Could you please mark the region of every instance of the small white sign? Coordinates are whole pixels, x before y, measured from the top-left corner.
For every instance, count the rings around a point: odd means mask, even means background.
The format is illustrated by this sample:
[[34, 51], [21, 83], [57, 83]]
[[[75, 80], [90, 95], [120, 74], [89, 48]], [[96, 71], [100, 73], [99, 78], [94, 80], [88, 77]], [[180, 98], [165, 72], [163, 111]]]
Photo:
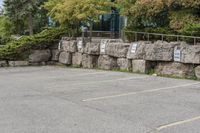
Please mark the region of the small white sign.
[[100, 48], [100, 52], [103, 53], [105, 53], [106, 49], [106, 46], [108, 41], [106, 40], [101, 40]]
[[61, 50], [62, 42], [60, 41], [58, 46], [58, 50]]
[[181, 60], [181, 50], [177, 49], [175, 49], [174, 52], [174, 61], [176, 61], [180, 62]]
[[77, 49], [82, 49], [83, 47], [83, 41], [78, 41], [77, 47], [79, 48]]
[[138, 43], [137, 45], [137, 43], [133, 43], [131, 50], [131, 53], [136, 53]]

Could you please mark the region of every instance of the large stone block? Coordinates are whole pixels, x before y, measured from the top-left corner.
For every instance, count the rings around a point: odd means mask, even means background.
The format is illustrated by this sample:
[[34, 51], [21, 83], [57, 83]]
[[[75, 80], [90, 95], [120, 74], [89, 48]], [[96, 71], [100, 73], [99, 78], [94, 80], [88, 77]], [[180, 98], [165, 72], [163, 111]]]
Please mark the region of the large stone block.
[[118, 68], [121, 70], [129, 70], [127, 71], [132, 70], [132, 64], [131, 60], [130, 60], [126, 58], [118, 58], [117, 61]]
[[51, 50], [51, 56], [52, 54], [51, 59], [53, 61], [58, 61], [59, 60], [59, 56], [60, 52], [59, 50]]
[[84, 49], [84, 53], [94, 55], [99, 55], [100, 53], [100, 42], [89, 42], [87, 43], [86, 44], [86, 45]]
[[70, 65], [72, 64], [72, 54], [69, 52], [61, 52], [59, 56], [59, 62], [63, 64]]
[[28, 66], [29, 64], [29, 62], [27, 61], [9, 61], [9, 66], [14, 67], [24, 66]]
[[150, 70], [152, 65], [150, 61], [142, 60], [132, 60], [132, 72], [139, 73], [146, 73]]
[[98, 56], [94, 55], [83, 54], [82, 59], [82, 67], [85, 68], [96, 68], [98, 64]]
[[193, 76], [193, 66], [189, 64], [184, 64], [176, 62], [160, 62], [160, 64], [159, 62], [155, 68], [155, 71], [157, 74], [171, 76], [179, 77], [184, 78], [189, 78]]
[[29, 62], [34, 63], [46, 62], [50, 60], [51, 55], [51, 51], [49, 50], [33, 50], [29, 56]]
[[62, 37], [61, 41], [62, 40], [68, 41], [72, 40], [76, 40], [76, 38], [74, 37]]
[[8, 66], [7, 61], [0, 61], [0, 67], [7, 67]]
[[[118, 43], [122, 44], [124, 42], [120, 39], [101, 39], [100, 42], [100, 53], [101, 55], [108, 54], [110, 53], [107, 51], [107, 47], [108, 47], [110, 43]], [[98, 41], [97, 40], [97, 42], [98, 42]], [[115, 49], [115, 51], [116, 51], [116, 50]]]
[[73, 53], [72, 56], [72, 65], [75, 66], [80, 67], [82, 64], [82, 53], [76, 52], [77, 53]]
[[101, 69], [109, 70], [118, 68], [117, 62], [117, 58], [112, 57], [107, 55], [100, 55], [98, 61], [98, 67]]
[[181, 60], [180, 62], [184, 63], [199, 64], [200, 64], [200, 45], [189, 45], [185, 43], [183, 43], [178, 47], [176, 48], [179, 49], [180, 49], [181, 53]]
[[61, 40], [60, 45], [60, 50], [63, 51], [71, 52], [72, 53], [77, 52], [77, 41], [75, 40], [65, 41], [67, 40]]
[[119, 58], [126, 58], [128, 50], [130, 46], [130, 44], [128, 43], [108, 43], [106, 46], [106, 52], [104, 52], [108, 55]]
[[172, 42], [170, 43], [166, 42], [158, 41], [152, 44], [147, 44], [145, 47], [146, 56], [145, 54], [145, 60], [156, 61], [173, 61], [174, 53], [174, 47], [180, 44], [177, 42]]
[[127, 54], [127, 58], [130, 59], [144, 59], [146, 54], [145, 48], [147, 44], [150, 44], [150, 42], [144, 41], [141, 41], [137, 42], [131, 43]]
[[121, 39], [109, 39], [109, 43], [123, 43], [123, 40]]
[[200, 81], [200, 66], [197, 66], [195, 69], [195, 74], [198, 80], [199, 79]]

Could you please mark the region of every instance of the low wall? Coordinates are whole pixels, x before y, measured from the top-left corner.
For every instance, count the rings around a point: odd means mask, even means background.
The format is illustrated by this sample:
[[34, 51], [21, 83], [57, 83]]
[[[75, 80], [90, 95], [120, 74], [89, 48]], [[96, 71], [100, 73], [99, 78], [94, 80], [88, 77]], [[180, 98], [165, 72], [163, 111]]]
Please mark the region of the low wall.
[[179, 77], [186, 78], [194, 78], [195, 75], [200, 80], [200, 45], [189, 45], [184, 42], [166, 42], [158, 41], [154, 42], [142, 41], [130, 43], [125, 43], [119, 39], [102, 39], [94, 38], [91, 42], [87, 42], [83, 43], [81, 38], [74, 39], [65, 37], [59, 42], [61, 43], [44, 50], [33, 50], [31, 54], [28, 61], [13, 61], [15, 62], [7, 61], [0, 61], [0, 66], [20, 66], [27, 65], [48, 64], [61, 63], [70, 66], [80, 67], [87, 68], [98, 68], [108, 70], [123, 70], [132, 72], [156, 74], [162, 75]]
[[39, 49], [30, 50], [30, 55], [26, 55], [27, 57], [27, 59], [23, 60], [14, 60], [16, 61], [9, 60], [5, 60], [1, 61], [0, 59], [0, 67], [11, 67], [26, 66], [30, 66], [41, 65], [56, 64], [54, 63], [58, 62], [59, 57], [60, 53], [60, 51], [58, 49], [59, 44], [54, 44], [47, 48]]
[[[194, 78], [195, 75], [200, 80], [200, 45], [189, 45], [184, 42], [169, 42], [171, 43], [159, 41], [153, 42], [142, 41], [131, 43], [125, 43], [119, 39], [93, 39], [91, 42], [83, 43], [79, 37], [77, 40], [62, 40], [60, 46], [60, 50], [61, 55], [64, 54], [68, 57], [59, 56], [59, 61], [63, 64], [87, 68], [98, 68], [108, 70], [116, 69], [129, 71], [141, 73], [155, 73], [161, 75], [188, 78]], [[62, 63], [62, 60], [69, 58], [68, 62]]]

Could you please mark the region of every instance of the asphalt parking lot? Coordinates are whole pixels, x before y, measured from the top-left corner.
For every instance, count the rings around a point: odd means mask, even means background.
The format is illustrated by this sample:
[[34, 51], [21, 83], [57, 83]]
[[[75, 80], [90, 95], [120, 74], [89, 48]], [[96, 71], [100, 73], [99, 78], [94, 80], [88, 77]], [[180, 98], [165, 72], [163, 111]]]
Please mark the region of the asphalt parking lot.
[[30, 67], [8, 68], [0, 68], [0, 133], [200, 133], [200, 82], [190, 80], [174, 79], [127, 73], [96, 70], [67, 68], [45, 66], [47, 67]]

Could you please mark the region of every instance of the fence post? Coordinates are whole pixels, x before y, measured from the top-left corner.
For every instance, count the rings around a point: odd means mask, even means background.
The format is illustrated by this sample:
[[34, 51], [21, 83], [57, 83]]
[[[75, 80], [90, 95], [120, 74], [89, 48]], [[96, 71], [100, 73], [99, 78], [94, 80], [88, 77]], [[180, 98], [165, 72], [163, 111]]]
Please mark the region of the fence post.
[[194, 45], [196, 45], [196, 38], [194, 36]]
[[137, 42], [137, 32], [135, 32], [135, 42]]

